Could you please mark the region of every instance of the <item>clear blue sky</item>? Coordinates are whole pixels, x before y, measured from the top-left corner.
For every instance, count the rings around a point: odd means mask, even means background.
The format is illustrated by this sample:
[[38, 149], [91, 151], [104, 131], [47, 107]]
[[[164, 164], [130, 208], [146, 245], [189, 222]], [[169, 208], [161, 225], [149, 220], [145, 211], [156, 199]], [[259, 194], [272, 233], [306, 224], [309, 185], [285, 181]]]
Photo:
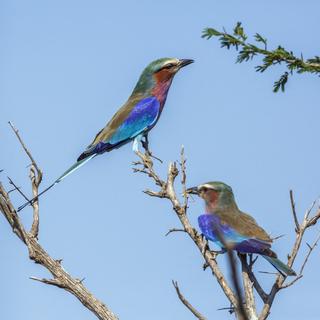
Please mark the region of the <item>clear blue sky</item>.
[[[297, 54], [303, 52], [306, 57], [319, 54], [317, 42], [320, 6], [318, 1], [301, 2], [283, 1], [113, 1], [5, 1], [0, 2], [0, 93], [1, 115], [0, 127], [1, 169], [5, 169], [0, 178], [7, 186], [7, 174], [30, 195], [27, 166], [29, 162], [7, 124], [8, 119], [14, 122], [45, 174], [43, 187], [49, 184], [71, 164], [127, 98], [143, 68], [154, 59], [167, 56], [195, 59], [195, 63], [182, 70], [175, 78], [161, 119], [150, 135], [151, 146], [155, 154], [166, 161], [178, 159], [180, 146], [184, 144], [188, 161], [188, 184], [193, 185], [209, 180], [223, 180], [232, 186], [241, 209], [252, 214], [265, 229], [273, 235], [287, 234], [275, 243], [274, 249], [284, 260], [294, 240], [288, 190], [294, 189], [300, 216], [319, 194], [319, 79], [312, 75], [294, 76], [288, 84], [286, 93], [272, 94], [272, 85], [284, 69], [277, 67], [262, 75], [254, 72], [255, 62], [241, 65], [235, 64], [235, 53], [220, 49], [217, 40], [201, 40], [202, 28], [210, 26], [231, 29], [237, 21], [242, 21], [248, 33], [258, 32], [270, 39], [270, 46], [281, 44]], [[172, 278], [178, 281], [185, 296], [210, 319], [229, 319], [233, 317], [216, 309], [229, 305], [209, 271], [203, 272], [201, 255], [184, 234], [164, 236], [168, 229], [180, 226], [167, 201], [147, 197], [142, 190], [153, 185], [147, 178], [132, 173], [131, 164], [136, 158], [128, 144], [120, 150], [98, 157], [64, 181], [42, 199], [40, 242], [54, 258], [63, 258], [63, 265], [73, 276], [86, 278], [85, 284], [122, 319], [193, 319], [192, 315], [179, 303], [171, 283]], [[26, 249], [12, 233], [5, 220], [0, 217], [0, 281], [1, 319], [29, 320], [78, 319], [96, 319], [73, 296], [58, 289], [28, 280], [29, 276], [48, 277], [47, 272], [28, 260]], [[304, 278], [293, 287], [280, 293], [275, 302], [270, 319], [319, 319], [319, 250], [310, 259]], [[189, 216], [195, 226], [197, 217], [203, 210], [201, 202], [197, 200], [190, 205]], [[267, 289], [271, 284], [272, 276], [258, 275]], [[26, 209], [20, 214], [26, 223], [30, 223], [31, 209]], [[270, 266], [260, 259], [256, 269], [273, 271]], [[24, 201], [17, 195], [13, 195], [14, 204], [19, 205]], [[295, 266], [299, 270], [301, 258]], [[225, 257], [220, 257], [222, 268]]]

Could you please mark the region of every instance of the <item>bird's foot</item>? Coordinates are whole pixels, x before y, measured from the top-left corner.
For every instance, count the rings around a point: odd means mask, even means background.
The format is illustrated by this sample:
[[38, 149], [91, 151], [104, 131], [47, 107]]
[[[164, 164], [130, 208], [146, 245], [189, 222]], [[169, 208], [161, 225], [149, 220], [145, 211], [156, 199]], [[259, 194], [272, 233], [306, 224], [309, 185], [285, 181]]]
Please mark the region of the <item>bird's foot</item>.
[[150, 156], [139, 151], [135, 151], [135, 154], [143, 161], [139, 163], [143, 165], [146, 167], [152, 167], [153, 165], [153, 163], [150, 157]]
[[209, 266], [209, 265], [206, 261], [203, 265], [203, 271], [205, 271]]
[[223, 249], [219, 250], [210, 250], [211, 253], [215, 255], [223, 254], [227, 252], [227, 250], [226, 249]]
[[142, 147], [145, 149], [145, 155], [150, 158], [152, 158], [160, 162], [161, 163], [163, 163], [163, 161], [159, 158], [153, 155], [149, 148], [149, 143], [148, 136], [146, 135], [144, 135], [144, 140], [141, 140]]

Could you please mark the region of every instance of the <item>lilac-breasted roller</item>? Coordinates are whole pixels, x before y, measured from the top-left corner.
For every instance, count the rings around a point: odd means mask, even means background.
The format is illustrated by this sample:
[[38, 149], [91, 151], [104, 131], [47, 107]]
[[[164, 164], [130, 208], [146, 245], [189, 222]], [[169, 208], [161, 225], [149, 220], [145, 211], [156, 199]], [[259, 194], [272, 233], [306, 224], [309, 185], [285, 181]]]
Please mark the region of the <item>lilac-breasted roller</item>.
[[159, 119], [165, 103], [170, 86], [175, 75], [181, 68], [195, 62], [190, 59], [162, 58], [151, 62], [143, 71], [132, 93], [126, 103], [120, 108], [106, 125], [95, 137], [92, 142], [78, 158], [76, 163], [66, 171], [51, 185], [43, 191], [35, 198], [18, 208], [19, 211], [36, 200], [39, 196], [51, 188], [77, 169], [96, 156], [106, 152], [112, 151], [133, 140], [133, 151], [138, 152], [139, 143], [143, 137], [147, 140], [147, 134], [155, 125]]
[[253, 217], [239, 210], [235, 200], [232, 188], [223, 182], [207, 182], [196, 187], [190, 188], [186, 192], [199, 195], [205, 202], [205, 214], [199, 216], [198, 219], [199, 226], [205, 238], [214, 242], [225, 251], [225, 246], [241, 253], [252, 253], [261, 255], [269, 262], [283, 275], [291, 276], [296, 275], [295, 271], [279, 260], [275, 252], [271, 250], [272, 240], [263, 228], [259, 226]]

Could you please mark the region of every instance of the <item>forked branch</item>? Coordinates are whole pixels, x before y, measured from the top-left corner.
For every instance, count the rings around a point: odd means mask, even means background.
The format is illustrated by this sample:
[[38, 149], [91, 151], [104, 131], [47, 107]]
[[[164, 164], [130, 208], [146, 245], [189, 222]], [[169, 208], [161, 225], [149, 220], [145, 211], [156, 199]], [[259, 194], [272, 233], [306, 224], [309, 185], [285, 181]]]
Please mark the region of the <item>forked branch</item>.
[[[166, 179], [162, 179], [156, 172], [148, 153], [142, 154], [138, 154], [140, 161], [135, 163], [134, 171], [145, 174], [151, 178], [161, 190], [146, 190], [145, 193], [151, 196], [169, 200], [182, 225], [182, 228], [172, 228], [168, 233], [178, 231], [187, 233], [199, 250], [205, 261], [205, 270], [208, 266], [231, 304], [231, 308], [235, 310], [237, 319], [265, 320], [269, 315], [274, 300], [278, 292], [282, 289], [290, 287], [301, 278], [306, 264], [312, 252], [320, 239], [320, 235], [312, 245], [308, 245], [308, 251], [299, 273], [295, 279], [289, 283], [285, 284], [286, 277], [278, 274], [270, 292], [266, 293], [257, 279], [252, 268], [255, 260], [251, 254], [249, 263], [244, 255], [240, 255], [242, 270], [242, 288], [236, 274], [235, 263], [229, 249], [229, 262], [231, 269], [232, 281], [232, 286], [228, 283], [224, 275], [221, 271], [216, 260], [217, 255], [214, 251], [210, 251], [207, 241], [202, 237], [190, 223], [187, 216], [188, 202], [188, 195], [186, 192], [186, 162], [183, 148], [181, 149], [180, 173], [176, 163], [170, 163]], [[292, 191], [290, 191], [290, 198], [296, 235], [296, 239], [287, 263], [291, 268], [300, 249], [303, 236], [307, 229], [315, 225], [320, 218], [320, 211], [319, 208], [311, 218], [310, 216], [316, 202], [307, 211], [302, 222], [299, 222]], [[180, 200], [175, 189], [175, 182], [179, 172], [181, 177], [181, 186], [183, 198], [184, 199]], [[255, 298], [253, 288], [256, 291], [264, 304], [259, 316], [257, 312]], [[241, 296], [241, 289], [244, 290], [244, 306]], [[185, 304], [181, 299], [177, 290], [180, 300]], [[236, 289], [235, 292], [232, 287]]]
[[[62, 260], [55, 260], [42, 248], [38, 241], [39, 225], [39, 208], [38, 201], [33, 202], [33, 222], [29, 233], [19, 218], [17, 211], [11, 201], [8, 193], [0, 182], [0, 211], [6, 219], [14, 232], [17, 236], [26, 246], [28, 250], [30, 259], [46, 268], [52, 275], [53, 279], [40, 279], [32, 276], [31, 279], [47, 284], [59, 287], [73, 294], [83, 305], [94, 313], [100, 320], [114, 320], [118, 319], [107, 306], [100, 301], [83, 285], [83, 281], [72, 277], [61, 265]], [[12, 123], [9, 123], [27, 155], [31, 161], [30, 176], [32, 186], [33, 196], [38, 195], [38, 189], [42, 179], [42, 173], [31, 154], [20, 137], [18, 130], [14, 127]], [[14, 190], [19, 190], [22, 192], [16, 185]], [[11, 184], [14, 184], [11, 179]]]

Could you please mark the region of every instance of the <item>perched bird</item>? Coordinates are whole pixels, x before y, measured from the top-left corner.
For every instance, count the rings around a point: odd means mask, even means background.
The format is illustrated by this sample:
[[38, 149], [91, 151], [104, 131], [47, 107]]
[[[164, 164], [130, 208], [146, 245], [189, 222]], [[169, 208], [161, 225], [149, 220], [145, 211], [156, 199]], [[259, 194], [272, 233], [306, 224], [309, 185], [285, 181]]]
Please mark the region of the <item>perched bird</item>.
[[133, 140], [133, 151], [138, 152], [139, 143], [144, 137], [147, 144], [147, 134], [155, 125], [159, 119], [165, 103], [170, 86], [174, 76], [181, 68], [195, 62], [191, 59], [161, 58], [150, 63], [143, 71], [132, 93], [127, 101], [115, 114], [103, 129], [97, 134], [92, 142], [78, 158], [76, 163], [73, 165], [48, 187], [44, 190], [36, 197], [18, 208], [19, 211], [29, 204], [32, 204], [40, 196], [91, 159], [100, 154], [116, 149]]
[[296, 275], [295, 271], [282, 262], [278, 259], [276, 253], [271, 250], [272, 240], [265, 230], [258, 225], [254, 218], [247, 214], [240, 211], [236, 203], [233, 192], [231, 187], [222, 182], [207, 182], [196, 187], [190, 188], [186, 192], [199, 195], [205, 202], [205, 214], [199, 216], [198, 219], [199, 226], [203, 234], [207, 239], [212, 241], [222, 248], [222, 251], [226, 251], [226, 246], [241, 253], [253, 253], [261, 255], [269, 262], [283, 275], [292, 276]]

